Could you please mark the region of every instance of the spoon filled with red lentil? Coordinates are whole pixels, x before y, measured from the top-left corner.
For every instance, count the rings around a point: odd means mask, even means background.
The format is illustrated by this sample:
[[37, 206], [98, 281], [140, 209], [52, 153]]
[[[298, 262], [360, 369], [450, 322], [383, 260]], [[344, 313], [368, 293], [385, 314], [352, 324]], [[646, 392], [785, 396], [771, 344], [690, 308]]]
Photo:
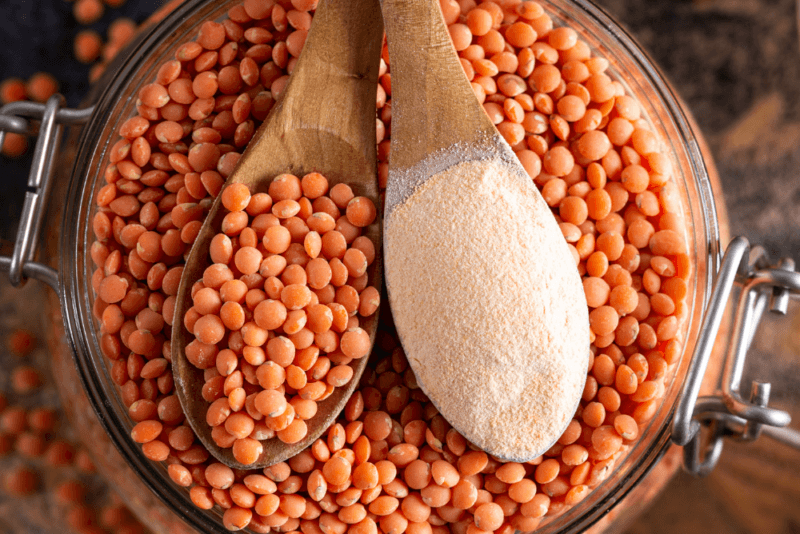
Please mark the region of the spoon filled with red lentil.
[[[269, 466], [290, 458], [314, 442], [344, 408], [364, 369], [375, 338], [381, 279], [379, 267], [380, 227], [375, 134], [375, 95], [383, 31], [378, 0], [322, 1], [289, 82], [269, 115], [235, 165], [198, 234], [181, 275], [175, 310], [176, 331], [171, 348], [176, 390], [191, 427], [210, 453], [230, 468], [249, 469]], [[226, 80], [224, 70], [201, 72], [185, 85], [199, 99], [213, 96]], [[211, 139], [196, 144], [187, 156], [193, 163], [219, 160], [218, 147]], [[199, 40], [224, 40], [226, 34], [219, 24], [205, 23]], [[231, 112], [247, 115], [253, 103], [238, 97]], [[184, 205], [187, 218], [201, 206]], [[247, 76], [246, 59], [238, 71]]]
[[[455, 52], [438, 3], [382, 0], [392, 72], [393, 119], [391, 156], [386, 194], [384, 236], [386, 281], [395, 324], [404, 349], [421, 388], [448, 422], [472, 443], [498, 458], [525, 463], [541, 455], [554, 444], [570, 423], [583, 392], [590, 353], [589, 321], [581, 279], [575, 260], [551, 211], [511, 148], [480, 105]], [[496, 81], [503, 93], [521, 94], [526, 88], [526, 81], [510, 74]], [[571, 167], [573, 155], [564, 147], [550, 151], [548, 166]], [[490, 11], [475, 14], [492, 19]]]

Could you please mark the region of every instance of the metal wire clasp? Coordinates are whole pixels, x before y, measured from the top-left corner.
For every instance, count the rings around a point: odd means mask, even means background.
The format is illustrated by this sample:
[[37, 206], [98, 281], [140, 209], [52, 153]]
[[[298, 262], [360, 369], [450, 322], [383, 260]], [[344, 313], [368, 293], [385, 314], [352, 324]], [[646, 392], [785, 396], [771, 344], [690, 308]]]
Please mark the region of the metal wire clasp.
[[[785, 428], [790, 422], [789, 413], [768, 406], [771, 384], [753, 381], [748, 400], [743, 399], [740, 388], [747, 353], [767, 305], [772, 312], [786, 314], [790, 295], [800, 295], [800, 273], [795, 272], [794, 260], [784, 259], [776, 266], [770, 266], [766, 253], [760, 246], [752, 250], [746, 237], [736, 237], [728, 246], [715, 284], [673, 420], [672, 441], [684, 447], [684, 467], [693, 474], [703, 476], [711, 471], [719, 459], [723, 447], [722, 437], [731, 437], [745, 441], [755, 440], [763, 430], [772, 437], [800, 449], [800, 432]], [[732, 339], [727, 351], [720, 395], [698, 397], [701, 384], [732, 289], [737, 284], [742, 286], [736, 307]], [[701, 447], [701, 426], [709, 427], [708, 441]]]
[[41, 263], [34, 261], [40, 235], [45, 209], [45, 205], [51, 186], [55, 158], [58, 152], [62, 132], [64, 124], [82, 124], [88, 121], [95, 108], [88, 108], [77, 110], [63, 108], [64, 98], [60, 95], [54, 95], [44, 104], [25, 101], [11, 103], [0, 108], [0, 146], [2, 146], [6, 132], [13, 132], [23, 134], [35, 134], [35, 128], [29, 119], [36, 119], [41, 121], [38, 127], [38, 137], [33, 156], [22, 213], [12, 256], [0, 256], [0, 271], [8, 272], [11, 283], [16, 287], [20, 287], [30, 278], [39, 279], [58, 292], [58, 273], [53, 269]]

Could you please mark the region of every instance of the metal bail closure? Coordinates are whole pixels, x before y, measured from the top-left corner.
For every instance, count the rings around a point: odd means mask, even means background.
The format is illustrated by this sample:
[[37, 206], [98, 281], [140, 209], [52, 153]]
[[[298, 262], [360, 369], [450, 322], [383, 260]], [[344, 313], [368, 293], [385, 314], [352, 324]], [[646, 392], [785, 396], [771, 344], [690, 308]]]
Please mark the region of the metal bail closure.
[[[771, 312], [786, 314], [790, 295], [800, 295], [800, 275], [791, 259], [784, 259], [775, 266], [770, 266], [764, 249], [760, 247], [750, 248], [747, 238], [737, 237], [732, 240], [725, 253], [699, 334], [698, 339], [677, 406], [673, 422], [672, 441], [684, 447], [684, 468], [696, 476], [706, 476], [717, 463], [723, 448], [722, 437], [732, 437], [741, 441], [753, 441], [762, 433], [800, 449], [800, 432], [786, 428], [791, 420], [788, 413], [768, 406], [771, 384], [754, 380], [747, 400], [743, 399], [740, 389], [746, 356], [764, 312], [768, 306]], [[732, 338], [726, 354], [720, 395], [698, 397], [701, 384], [734, 285], [740, 285], [741, 289], [736, 307]], [[701, 426], [708, 428], [706, 444], [701, 444]]]
[[11, 103], [0, 108], [0, 147], [7, 131], [25, 134], [33, 134], [35, 129], [28, 119], [40, 120], [38, 127], [38, 137], [34, 152], [21, 217], [12, 256], [0, 256], [0, 272], [8, 272], [11, 283], [16, 287], [22, 287], [29, 277], [42, 281], [58, 292], [58, 273], [53, 269], [41, 263], [34, 261], [44, 217], [46, 201], [50, 191], [55, 161], [64, 124], [82, 124], [88, 121], [94, 108], [76, 110], [62, 108], [65, 99], [60, 95], [54, 95], [44, 104], [25, 101]]

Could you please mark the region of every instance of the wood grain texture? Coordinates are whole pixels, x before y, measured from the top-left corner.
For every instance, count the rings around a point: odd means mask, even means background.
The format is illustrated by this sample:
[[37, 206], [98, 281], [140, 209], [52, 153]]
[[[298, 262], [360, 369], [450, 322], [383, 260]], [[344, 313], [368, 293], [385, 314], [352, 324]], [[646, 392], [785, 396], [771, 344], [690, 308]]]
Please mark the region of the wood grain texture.
[[526, 175], [507, 143], [497, 131], [476, 99], [451, 42], [437, 1], [424, 0], [381, 0], [391, 63], [392, 83], [392, 155], [389, 166], [389, 179], [387, 184], [385, 210], [387, 217], [393, 208], [407, 198], [414, 189], [430, 177], [459, 162], [487, 158], [491, 156], [503, 158], [514, 170]]
[[383, 0], [382, 4], [391, 61], [393, 109], [392, 128], [392, 142], [402, 146], [402, 150], [393, 150], [391, 164], [393, 169], [409, 168], [430, 155], [458, 144], [473, 144], [482, 141], [485, 135], [497, 135], [495, 129], [476, 99], [450, 40], [438, 3], [433, 1], [407, 0]]
[[[800, 532], [800, 451], [762, 435], [756, 442], [737, 442], [726, 439], [720, 462], [708, 477], [700, 480], [680, 472], [646, 513], [633, 524], [628, 534], [665, 534], [677, 531], [693, 534], [739, 533], [746, 534], [795, 534]], [[800, 429], [800, 374], [800, 345], [797, 334], [800, 330], [800, 302], [793, 301], [786, 317], [769, 313], [765, 315], [748, 357], [742, 384], [747, 385], [753, 380], [769, 381], [774, 385], [770, 405], [788, 411], [792, 417], [791, 428]]]
[[[266, 192], [273, 178], [283, 172], [301, 176], [310, 172], [319, 172], [327, 177], [331, 186], [344, 182], [351, 186], [356, 195], [369, 197], [378, 208], [381, 204], [378, 190], [375, 121], [375, 102], [383, 28], [378, 0], [328, 0], [320, 3], [301, 56], [282, 96], [255, 135], [226, 183], [246, 183], [253, 192]], [[234, 459], [231, 449], [221, 449], [213, 440], [205, 415], [209, 405], [199, 394], [204, 383], [203, 371], [186, 361], [185, 347], [193, 337], [180, 319], [175, 324], [172, 346], [176, 391], [193, 430], [205, 447], [220, 461], [232, 468], [249, 469], [265, 467], [292, 457], [315, 441], [340, 413], [360, 379], [367, 362], [367, 357], [351, 362], [355, 374], [347, 385], [336, 389], [327, 399], [318, 403], [318, 414], [308, 422], [308, 435], [297, 443], [288, 445], [275, 438], [262, 441], [263, 451], [256, 463], [245, 466]], [[175, 317], [182, 318], [192, 305], [191, 288], [210, 264], [208, 250], [211, 239], [218, 231], [225, 213], [218, 196], [193, 246], [182, 275], [176, 304]], [[376, 221], [363, 230], [380, 251], [381, 218], [379, 213]], [[381, 287], [381, 260], [378, 256], [368, 270], [369, 284]], [[378, 316], [377, 312], [360, 324], [374, 343]]]

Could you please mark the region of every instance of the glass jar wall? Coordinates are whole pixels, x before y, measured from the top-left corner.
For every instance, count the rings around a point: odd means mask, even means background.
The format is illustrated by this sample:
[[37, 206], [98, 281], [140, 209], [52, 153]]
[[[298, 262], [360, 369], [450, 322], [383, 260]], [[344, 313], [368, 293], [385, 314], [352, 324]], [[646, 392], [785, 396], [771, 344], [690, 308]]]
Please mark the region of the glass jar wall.
[[[62, 391], [73, 411], [73, 418], [82, 429], [100, 467], [130, 502], [133, 509], [157, 531], [176, 531], [179, 519], [199, 531], [221, 531], [220, 513], [198, 511], [191, 503], [187, 491], [171, 482], [164, 465], [148, 461], [129, 436], [133, 424], [110, 376], [108, 364], [101, 351], [96, 321], [92, 315], [91, 261], [88, 253], [92, 240], [93, 199], [103, 183], [103, 171], [120, 125], [134, 113], [139, 89], [153, 79], [159, 66], [183, 43], [194, 38], [202, 21], [221, 18], [235, 2], [210, 3], [197, 0], [186, 2], [154, 28], [150, 29], [100, 85], [105, 88], [95, 102], [97, 108], [92, 122], [84, 127], [79, 143], [72, 146], [75, 161], [66, 200], [59, 254], [62, 286], [61, 304], [63, 316], [56, 315], [54, 302], [50, 304], [54, 325], [64, 324], [77, 367], [72, 369], [68, 358], [58, 359], [65, 381]], [[694, 271], [684, 354], [665, 393], [664, 402], [639, 441], [609, 477], [579, 505], [541, 524], [540, 532], [579, 531], [593, 525], [597, 528], [616, 527], [635, 511], [640, 511], [678, 465], [673, 455], [658, 463], [669, 446], [669, 426], [672, 410], [697, 334], [700, 315], [710, 287], [710, 279], [717, 266], [720, 240], [712, 186], [708, 176], [709, 161], [703, 157], [699, 140], [681, 105], [652, 64], [623, 31], [599, 9], [586, 2], [543, 2], [546, 11], [559, 23], [570, 24], [595, 51], [612, 61], [611, 72], [640, 102], [654, 130], [663, 138], [673, 163], [688, 226], [691, 264]], [[67, 345], [62, 337], [58, 342], [63, 355]]]

